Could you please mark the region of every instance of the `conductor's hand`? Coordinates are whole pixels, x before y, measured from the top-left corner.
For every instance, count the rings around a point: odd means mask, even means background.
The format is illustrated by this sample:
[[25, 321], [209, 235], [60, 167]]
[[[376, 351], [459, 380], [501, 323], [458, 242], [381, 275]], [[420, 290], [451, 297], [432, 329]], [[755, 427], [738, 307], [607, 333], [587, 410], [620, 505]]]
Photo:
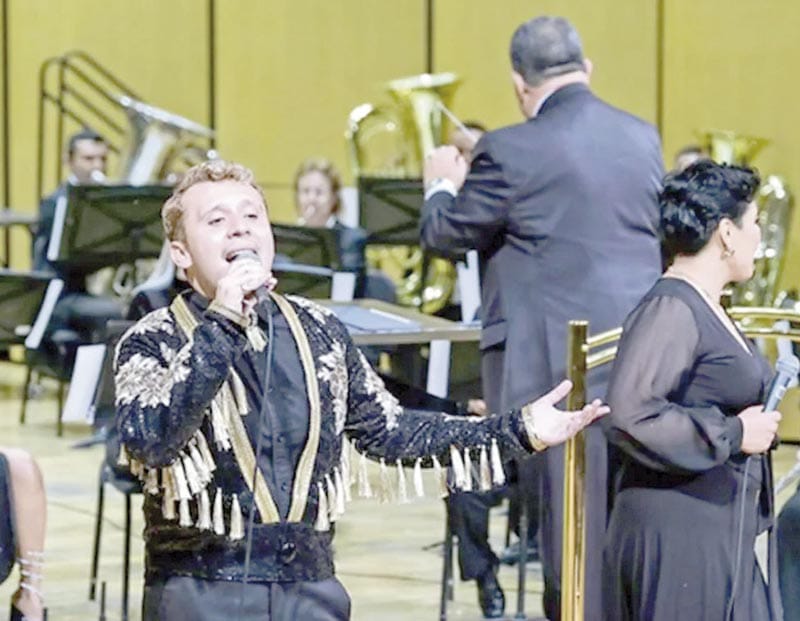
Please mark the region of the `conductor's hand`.
[[243, 258], [231, 262], [228, 272], [217, 283], [214, 301], [219, 304], [239, 314], [246, 314], [252, 308], [256, 301], [255, 291], [262, 286], [266, 286], [271, 290], [277, 282], [260, 261], [247, 258]]
[[423, 176], [424, 184], [426, 188], [433, 180], [441, 178], [450, 180], [458, 191], [464, 183], [469, 167], [468, 163], [455, 146], [440, 146], [430, 153], [426, 159], [424, 167]]
[[778, 423], [781, 418], [780, 412], [776, 411], [765, 412], [762, 405], [755, 405], [747, 408], [738, 414], [743, 429], [741, 451], [747, 454], [755, 454], [762, 453], [768, 450], [774, 441], [778, 428]]
[[561, 411], [554, 406], [568, 395], [572, 388], [572, 382], [565, 380], [551, 391], [533, 402], [523, 407], [523, 419], [534, 449], [539, 450], [565, 442], [595, 420], [609, 412], [610, 408], [599, 400], [595, 400], [578, 411]]

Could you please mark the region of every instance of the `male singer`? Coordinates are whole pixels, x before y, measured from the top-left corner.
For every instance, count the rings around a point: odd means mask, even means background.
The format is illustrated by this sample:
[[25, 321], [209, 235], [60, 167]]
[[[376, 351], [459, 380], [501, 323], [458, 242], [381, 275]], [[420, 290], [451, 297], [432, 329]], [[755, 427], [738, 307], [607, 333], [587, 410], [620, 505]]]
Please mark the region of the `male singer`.
[[[213, 619], [337, 621], [349, 619], [351, 602], [333, 573], [332, 523], [342, 514], [350, 494], [351, 473], [358, 473], [359, 491], [371, 496], [364, 458], [380, 460], [384, 475], [380, 494], [404, 493], [404, 465], [416, 469], [408, 484], [422, 487], [420, 467], [432, 465], [442, 484], [442, 465], [453, 464], [458, 486], [501, 484], [503, 458], [560, 443], [608, 410], [597, 401], [578, 412], [561, 412], [553, 406], [570, 391], [568, 381], [522, 409], [478, 421], [402, 409], [350, 339], [344, 327], [328, 310], [305, 299], [268, 293], [274, 244], [263, 196], [249, 169], [217, 160], [190, 168], [163, 207], [163, 223], [174, 263], [184, 270], [192, 290], [177, 297], [171, 306], [146, 315], [121, 340], [115, 360], [118, 428], [132, 471], [141, 478], [145, 489], [146, 582], [143, 620]], [[480, 466], [480, 480], [472, 481], [470, 462]]]
[[[584, 58], [578, 34], [568, 21], [559, 17], [538, 17], [520, 25], [512, 37], [510, 49], [514, 90], [525, 122], [486, 133], [475, 147], [471, 168], [452, 146], [437, 149], [428, 160], [424, 172], [427, 199], [421, 217], [421, 236], [424, 246], [443, 253], [458, 253], [477, 248], [483, 268], [482, 288], [483, 330], [481, 342], [487, 376], [501, 368], [501, 411], [518, 407], [544, 393], [554, 379], [564, 375], [568, 320], [589, 319], [591, 333], [617, 327], [660, 274], [657, 193], [663, 172], [659, 138], [654, 127], [598, 99], [588, 87], [592, 64]], [[545, 614], [554, 621], [560, 616], [561, 519], [563, 500], [563, 452], [547, 451], [543, 480], [544, 521], [542, 525]], [[606, 509], [605, 441], [597, 425], [587, 433], [589, 490], [587, 513], [587, 610], [601, 611], [599, 578]], [[599, 394], [605, 389], [600, 378], [590, 378], [589, 390]]]

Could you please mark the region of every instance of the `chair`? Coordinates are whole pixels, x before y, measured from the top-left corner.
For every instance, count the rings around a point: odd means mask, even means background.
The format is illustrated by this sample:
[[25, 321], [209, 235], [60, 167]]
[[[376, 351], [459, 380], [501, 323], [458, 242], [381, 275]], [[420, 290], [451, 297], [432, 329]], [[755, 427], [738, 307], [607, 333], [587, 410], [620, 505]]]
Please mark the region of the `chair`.
[[121, 611], [121, 620], [127, 621], [128, 615], [130, 564], [131, 520], [131, 495], [142, 493], [141, 483], [131, 476], [117, 472], [105, 461], [101, 464], [98, 482], [98, 497], [93, 547], [92, 564], [90, 579], [89, 599], [94, 601], [96, 594], [102, 525], [104, 509], [105, 485], [110, 484], [125, 496], [125, 524], [123, 550], [122, 598]]
[[107, 343], [103, 369], [96, 388], [93, 406], [97, 417], [106, 422], [108, 432], [105, 437], [106, 451], [106, 459], [101, 463], [98, 479], [97, 507], [90, 579], [89, 599], [94, 600], [96, 596], [100, 548], [106, 484], [110, 484], [125, 497], [125, 527], [123, 549], [122, 620], [128, 620], [130, 550], [131, 530], [131, 495], [142, 493], [141, 482], [125, 470], [115, 467], [119, 449], [119, 444], [113, 425], [114, 394], [113, 375], [113, 355], [115, 344], [133, 322], [120, 320], [107, 322], [106, 339]]

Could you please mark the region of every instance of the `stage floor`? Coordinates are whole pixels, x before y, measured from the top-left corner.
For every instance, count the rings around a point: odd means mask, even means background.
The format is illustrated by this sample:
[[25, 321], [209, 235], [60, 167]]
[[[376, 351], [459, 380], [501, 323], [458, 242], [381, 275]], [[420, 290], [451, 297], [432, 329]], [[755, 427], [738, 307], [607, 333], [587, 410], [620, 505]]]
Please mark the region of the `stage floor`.
[[[88, 426], [66, 425], [63, 438], [55, 437], [56, 402], [53, 383], [44, 380], [45, 396], [29, 402], [26, 425], [19, 425], [21, 387], [24, 379], [24, 367], [0, 362], [0, 446], [19, 446], [32, 452], [43, 468], [48, 496], [48, 526], [46, 548], [45, 590], [50, 619], [57, 621], [88, 621], [99, 618], [99, 604], [88, 600], [91, 557], [96, 504], [98, 471], [104, 448], [73, 449], [69, 446], [88, 435]], [[441, 544], [444, 532], [444, 505], [438, 498], [424, 498], [405, 505], [382, 504], [372, 499], [354, 499], [338, 526], [335, 540], [337, 575], [351, 594], [354, 621], [437, 621], [442, 565]], [[120, 619], [124, 521], [124, 497], [108, 485], [106, 491], [99, 578], [107, 583], [106, 615], [109, 620]], [[130, 621], [139, 620], [142, 582], [141, 496], [133, 496], [133, 508]], [[474, 583], [455, 582], [455, 601], [450, 604], [448, 618], [461, 621], [481, 620]], [[541, 573], [539, 564], [530, 564], [526, 592], [528, 619], [541, 616]], [[512, 618], [516, 608], [516, 567], [501, 567], [499, 576], [507, 597], [507, 618]], [[506, 519], [504, 505], [495, 510], [491, 521], [493, 545], [498, 552], [504, 544]], [[16, 571], [0, 588], [0, 619], [4, 617], [18, 578]], [[376, 487], [379, 479], [378, 468], [373, 467], [370, 478]], [[433, 489], [432, 478], [425, 477], [426, 492]]]
[[[26, 425], [19, 426], [20, 393], [24, 375], [23, 367], [0, 362], [0, 445], [24, 447], [34, 454], [43, 468], [48, 496], [48, 527], [46, 549], [45, 591], [51, 619], [58, 621], [87, 621], [99, 618], [99, 604], [88, 600], [90, 566], [96, 505], [98, 471], [104, 448], [73, 449], [69, 446], [88, 435], [88, 426], [66, 425], [64, 437], [56, 438], [54, 385], [45, 381], [45, 396], [30, 402]], [[444, 506], [438, 498], [425, 498], [406, 505], [384, 504], [368, 499], [355, 499], [337, 525], [335, 544], [338, 576], [352, 596], [354, 621], [436, 621], [439, 617], [439, 598], [442, 567], [441, 543], [444, 530]], [[124, 510], [123, 496], [108, 486], [106, 496], [99, 578], [107, 583], [107, 620], [119, 619], [122, 577]], [[139, 620], [142, 583], [141, 496], [134, 496], [131, 577], [130, 620]], [[474, 583], [456, 581], [455, 601], [450, 604], [449, 619], [463, 621], [481, 620]], [[540, 618], [542, 583], [540, 565], [529, 564], [526, 594], [527, 619]], [[501, 566], [499, 577], [507, 596], [506, 619], [513, 619], [516, 608], [516, 567]], [[505, 506], [493, 510], [491, 539], [496, 551], [502, 550], [505, 533]], [[782, 444], [775, 456], [777, 478], [794, 464], [797, 447]], [[0, 619], [8, 608], [8, 601], [18, 581], [16, 573], [0, 587]], [[378, 470], [374, 466], [370, 478], [377, 486]], [[783, 503], [791, 492], [786, 491], [778, 500]], [[432, 478], [426, 477], [426, 490], [430, 490]]]

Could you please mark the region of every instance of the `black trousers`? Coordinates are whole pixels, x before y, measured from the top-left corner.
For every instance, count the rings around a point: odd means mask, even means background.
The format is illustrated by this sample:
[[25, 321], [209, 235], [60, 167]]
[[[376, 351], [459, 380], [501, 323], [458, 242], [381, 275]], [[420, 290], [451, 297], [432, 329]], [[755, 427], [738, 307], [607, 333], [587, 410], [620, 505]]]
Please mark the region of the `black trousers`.
[[142, 617], [143, 621], [216, 621], [228, 619], [242, 621], [350, 621], [350, 598], [342, 585], [336, 577], [317, 582], [272, 583], [266, 584], [211, 581], [175, 575], [165, 581], [145, 586]]
[[507, 488], [485, 492], [453, 492], [446, 501], [451, 530], [458, 538], [458, 559], [462, 580], [475, 580], [498, 565], [498, 559], [489, 543], [489, 514], [490, 508], [500, 503], [505, 496], [509, 497], [509, 524], [519, 537], [519, 519], [522, 503], [527, 504], [528, 522], [528, 545], [531, 546], [536, 540], [540, 518], [540, 477], [539, 472], [543, 463], [539, 456], [533, 456], [518, 462], [507, 464], [505, 468], [510, 484]]
[[794, 494], [786, 503], [779, 514], [777, 522], [777, 538], [779, 581], [785, 621], [800, 621], [800, 486]]

